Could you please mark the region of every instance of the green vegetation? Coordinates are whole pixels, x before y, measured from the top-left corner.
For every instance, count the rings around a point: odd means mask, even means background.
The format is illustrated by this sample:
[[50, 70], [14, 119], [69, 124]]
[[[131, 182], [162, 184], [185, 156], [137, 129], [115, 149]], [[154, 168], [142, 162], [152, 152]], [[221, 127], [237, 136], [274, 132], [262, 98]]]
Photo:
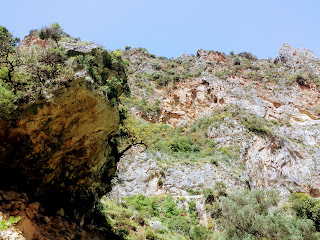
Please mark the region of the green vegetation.
[[59, 41], [62, 37], [64, 33], [62, 28], [61, 27], [58, 23], [54, 23], [49, 26], [44, 28], [43, 28], [39, 31], [39, 35], [40, 39], [51, 39], [55, 42], [57, 47], [59, 47]]
[[5, 230], [12, 225], [13, 225], [19, 222], [21, 218], [20, 216], [19, 218], [19, 216], [15, 218], [16, 217], [10, 216], [8, 221], [6, 220], [1, 220], [0, 223], [0, 231]]
[[8, 116], [12, 111], [15, 107], [14, 102], [14, 96], [13, 92], [11, 92], [5, 84], [0, 82], [0, 116]]
[[[67, 58], [66, 54], [62, 48], [48, 48], [43, 50], [38, 46], [33, 46], [21, 52], [21, 60], [23, 64], [27, 70], [25, 75], [24, 73], [24, 79], [20, 79], [20, 82], [27, 82], [33, 87], [38, 88], [42, 85], [52, 86], [55, 84], [51, 81], [46, 84], [46, 81], [54, 79], [56, 82], [61, 81], [68, 81], [72, 76], [72, 69], [67, 66], [65, 62], [66, 62]], [[41, 88], [36, 90], [41, 91]]]
[[[127, 239], [159, 239], [168, 240], [173, 238], [181, 240], [188, 239], [196, 240], [205, 239], [214, 233], [213, 231], [203, 226], [199, 226], [199, 221], [196, 210], [196, 203], [191, 201], [178, 207], [179, 200], [174, 199], [170, 194], [168, 195], [161, 195], [153, 197], [149, 197], [140, 195], [125, 198], [122, 203], [118, 203], [108, 200], [103, 200], [104, 210], [110, 224], [118, 234]], [[157, 221], [161, 223], [162, 227], [150, 227], [150, 223]]]
[[313, 222], [307, 219], [298, 219], [288, 216], [278, 207], [279, 201], [278, 195], [275, 191], [265, 190], [254, 190], [249, 192], [248, 191], [234, 192], [228, 195], [228, 197], [222, 197], [219, 201], [220, 214], [217, 218], [221, 230], [224, 230], [225, 239], [259, 239], [263, 238], [270, 239], [318, 239], [320, 234], [315, 231]]
[[152, 104], [148, 102], [145, 98], [140, 99], [132, 95], [129, 97], [127, 97], [121, 98], [122, 103], [128, 108], [130, 108], [134, 107], [138, 110], [141, 111], [144, 116], [156, 116], [160, 111], [160, 102], [161, 101], [157, 100]]
[[[256, 134], [271, 136], [275, 135], [273, 128], [280, 123], [262, 118], [245, 112], [235, 108], [230, 107], [216, 110], [212, 115], [203, 117], [194, 122], [188, 129], [181, 127], [175, 129], [165, 124], [155, 123], [150, 123], [144, 120], [128, 115], [121, 128], [119, 133], [121, 140], [120, 152], [127, 150], [132, 146], [139, 144], [144, 145], [149, 152], [158, 151], [166, 154], [171, 161], [201, 162], [206, 161], [218, 166], [223, 163], [225, 164], [236, 163], [242, 165], [238, 161], [240, 153], [240, 146], [236, 145], [218, 146], [208, 134], [212, 128], [219, 128], [221, 124], [225, 124], [229, 127], [233, 127], [233, 118], [240, 125], [241, 125], [250, 132]], [[157, 104], [151, 105], [144, 99], [140, 100], [135, 98], [131, 101], [127, 98], [122, 101], [126, 106], [134, 106], [142, 112], [142, 116], [156, 116], [155, 114], [160, 108]]]
[[[104, 211], [110, 224], [117, 233], [127, 239], [221, 239], [261, 239], [314, 240], [319, 239], [320, 235], [319, 228], [319, 200], [311, 198], [305, 194], [300, 193], [296, 193], [291, 196], [289, 201], [291, 206], [292, 211], [286, 207], [288, 204], [280, 204], [279, 192], [272, 190], [251, 190], [234, 191], [227, 194], [224, 182], [216, 182], [213, 189], [207, 188], [202, 191], [205, 202], [205, 209], [210, 215], [212, 219], [207, 220], [206, 226], [200, 225], [196, 202], [192, 200], [186, 201], [186, 197], [181, 197], [177, 199], [170, 195], [161, 195], [150, 197], [140, 195], [124, 198], [120, 204], [110, 200], [103, 199]], [[161, 227], [152, 227], [152, 223], [157, 221], [161, 223]]]
[[256, 56], [255, 57], [252, 53], [246, 52], [240, 52], [238, 55], [238, 56], [246, 58], [246, 59], [255, 61], [258, 60]]
[[318, 199], [312, 198], [307, 195], [308, 194], [302, 193], [293, 193], [290, 198], [292, 209], [296, 212], [296, 216], [301, 219], [310, 219], [313, 223], [316, 229], [316, 230], [320, 232], [320, 200]]
[[42, 39], [50, 39], [54, 41], [47, 41], [38, 45], [24, 46], [17, 53], [16, 46], [20, 39], [14, 37], [5, 27], [0, 26], [0, 90], [1, 94], [0, 101], [0, 116], [10, 117], [13, 110], [20, 105], [47, 98], [49, 95], [54, 94], [56, 89], [67, 86], [69, 82], [75, 79], [75, 75], [80, 71], [85, 71], [85, 75], [83, 79], [86, 79], [88, 86], [107, 98], [113, 103], [117, 103], [121, 94], [129, 92], [127, 84], [126, 67], [126, 63], [122, 60], [121, 55], [117, 51], [110, 53], [105, 50], [98, 48], [94, 49], [89, 53], [76, 53], [69, 57], [63, 45], [68, 42], [75, 45], [86, 44], [67, 35], [57, 23], [48, 26], [39, 31], [35, 30], [30, 31], [30, 35], [26, 37], [30, 39], [38, 37]]
[[[120, 129], [119, 133], [120, 141], [120, 152], [124, 152], [134, 145], [141, 144], [148, 148], [148, 152], [158, 151], [164, 153], [173, 161], [195, 161], [193, 162], [207, 161], [211, 162], [213, 158], [220, 159], [217, 155], [218, 149], [213, 141], [207, 138], [205, 134], [206, 131], [198, 132], [187, 131], [179, 129], [175, 129], [165, 124], [151, 123], [141, 119], [137, 119], [129, 114]], [[228, 155], [227, 157], [233, 157], [233, 153]], [[225, 154], [225, 152], [221, 152], [219, 154]]]
[[80, 54], [75, 56], [75, 60], [77, 64], [77, 68], [82, 68], [86, 70], [95, 83], [99, 84], [101, 90], [106, 94], [109, 100], [113, 99], [117, 100], [123, 92], [127, 92], [130, 90], [128, 88], [124, 88], [126, 85], [127, 78], [125, 72], [125, 66], [124, 62], [121, 57], [121, 54], [117, 51], [110, 53], [108, 51], [99, 49], [94, 49], [90, 55], [84, 55]]
[[14, 82], [13, 75], [15, 71], [19, 64], [19, 61], [17, 56], [15, 47], [20, 40], [19, 38], [13, 37], [11, 33], [4, 27], [0, 25], [0, 67], [1, 73], [0, 78], [3, 82], [12, 84]]
[[320, 91], [320, 80], [319, 76], [316, 75], [311, 72], [301, 72], [301, 73], [290, 75], [288, 78], [288, 84], [297, 83], [300, 85], [308, 87], [310, 87], [310, 84], [313, 82]]
[[207, 131], [211, 127], [218, 128], [220, 124], [224, 123], [229, 124], [229, 127], [232, 127], [230, 122], [226, 121], [226, 119], [235, 119], [245, 127], [251, 132], [258, 134], [265, 134], [272, 135], [272, 127], [277, 125], [278, 122], [259, 117], [253, 114], [250, 114], [242, 110], [236, 108], [230, 107], [219, 109], [217, 111], [213, 112], [211, 116], [207, 116], [199, 119], [189, 127], [191, 132], [202, 131]]

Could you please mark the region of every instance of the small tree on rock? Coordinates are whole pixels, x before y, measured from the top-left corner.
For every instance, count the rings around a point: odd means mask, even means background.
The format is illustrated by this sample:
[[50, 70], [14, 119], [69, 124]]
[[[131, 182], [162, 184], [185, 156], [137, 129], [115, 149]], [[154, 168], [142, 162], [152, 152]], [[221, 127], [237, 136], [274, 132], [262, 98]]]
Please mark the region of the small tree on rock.
[[57, 47], [59, 47], [59, 43], [58, 43], [64, 33], [62, 28], [61, 27], [58, 23], [54, 23], [49, 26], [44, 28], [43, 28], [39, 31], [39, 35], [40, 39], [44, 40], [47, 39], [51, 39], [56, 42]]
[[15, 68], [18, 64], [18, 60], [16, 54], [16, 50], [15, 48], [20, 39], [12, 36], [12, 34], [7, 30], [8, 29], [0, 25], [0, 66], [1, 68], [5, 68], [6, 74], [5, 78], [1, 77], [4, 82], [8, 82], [12, 83], [13, 82], [12, 78]]

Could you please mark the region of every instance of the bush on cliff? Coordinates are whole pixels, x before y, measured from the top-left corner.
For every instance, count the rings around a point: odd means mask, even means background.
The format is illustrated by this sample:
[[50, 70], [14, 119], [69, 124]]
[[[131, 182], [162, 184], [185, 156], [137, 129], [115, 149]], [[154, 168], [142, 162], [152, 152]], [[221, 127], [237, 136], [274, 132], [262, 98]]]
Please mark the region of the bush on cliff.
[[319, 239], [320, 234], [316, 232], [312, 221], [307, 219], [298, 219], [288, 216], [278, 207], [279, 201], [278, 193], [276, 191], [268, 190], [255, 190], [251, 191], [239, 191], [233, 192], [226, 197], [222, 197], [219, 201], [220, 215], [217, 220], [222, 231], [224, 231], [226, 239], [261, 239], [265, 238], [270, 239]]
[[[84, 43], [67, 35], [58, 24], [52, 24], [48, 27], [44, 28], [39, 31], [33, 30], [26, 38], [29, 40], [24, 42], [17, 53], [16, 46], [20, 39], [14, 37], [5, 27], [0, 26], [0, 75], [1, 91], [5, 93], [1, 99], [1, 112], [8, 114], [13, 110], [12, 106], [12, 102], [18, 106], [24, 104], [39, 100], [51, 98], [57, 89], [67, 87], [69, 82], [77, 78], [76, 74], [83, 70], [81, 73], [87, 81], [87, 86], [106, 97], [113, 103], [117, 103], [121, 94], [129, 91], [127, 84], [126, 67], [121, 57], [116, 53], [110, 53], [103, 49], [98, 47], [87, 53], [77, 53], [71, 56], [67, 55], [66, 44], [76, 47]], [[38, 35], [43, 39], [51, 39], [55, 42], [37, 40]], [[36, 43], [30, 45], [30, 39], [36, 40]], [[12, 95], [7, 91], [11, 91], [15, 96], [12, 100]]]
[[295, 211], [297, 217], [303, 219], [308, 219], [312, 220], [316, 229], [316, 230], [320, 232], [320, 200], [318, 199], [312, 198], [307, 195], [308, 194], [302, 193], [293, 193], [290, 198], [291, 204], [292, 209]]
[[5, 27], [1, 26], [0, 27], [0, 68], [5, 69], [6, 73], [5, 75], [3, 71], [0, 77], [0, 78], [3, 82], [8, 83], [13, 83], [14, 79], [13, 80], [13, 75], [19, 63], [16, 53], [16, 48], [15, 48], [20, 39], [13, 36]]
[[4, 84], [0, 82], [0, 118], [6, 116], [8, 116], [15, 106], [13, 102], [14, 98], [14, 96], [13, 92], [8, 89]]
[[63, 29], [61, 27], [58, 23], [54, 23], [50, 25], [50, 26], [42, 28], [39, 32], [39, 35], [40, 39], [52, 39], [56, 44], [58, 48], [59, 46], [59, 41], [62, 37], [64, 33]]

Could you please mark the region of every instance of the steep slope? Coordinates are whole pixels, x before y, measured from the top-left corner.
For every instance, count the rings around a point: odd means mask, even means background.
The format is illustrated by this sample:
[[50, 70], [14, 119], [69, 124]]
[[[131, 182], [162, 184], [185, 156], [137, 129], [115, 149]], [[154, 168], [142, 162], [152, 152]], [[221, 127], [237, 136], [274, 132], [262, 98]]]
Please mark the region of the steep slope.
[[[228, 150], [234, 157], [226, 164], [214, 153], [210, 162], [219, 162], [220, 166], [201, 161], [201, 157], [190, 161], [198, 163], [189, 170], [188, 164], [178, 163], [179, 159], [167, 160], [165, 155], [130, 155], [122, 159], [118, 166], [120, 183], [114, 187], [115, 195], [122, 196], [140, 193], [154, 194], [167, 192], [178, 196], [186, 194], [186, 190], [190, 188], [199, 191], [204, 187], [213, 187], [214, 181], [224, 179], [230, 188], [236, 188], [240, 183], [243, 187], [260, 188], [275, 188], [280, 190], [284, 196], [293, 192], [305, 192], [314, 197], [320, 197], [319, 158], [319, 106], [319, 61], [310, 50], [296, 49], [285, 43], [280, 50], [281, 59], [257, 60], [252, 54], [244, 52], [237, 55], [227, 55], [212, 51], [199, 50], [196, 56], [183, 55], [177, 59], [167, 59], [150, 54], [144, 49], [128, 49], [123, 54], [124, 59], [130, 62], [129, 71], [129, 82], [133, 95], [124, 101], [133, 114], [152, 123], [165, 123], [182, 130], [182, 134], [193, 137], [188, 133], [198, 119], [210, 119], [205, 131], [205, 138], [216, 142], [216, 153], [224, 153]], [[164, 178], [154, 173], [165, 168]], [[160, 178], [163, 182], [160, 189], [156, 183]], [[294, 63], [289, 59], [294, 59]], [[193, 144], [198, 144], [193, 140]], [[172, 160], [175, 164], [171, 165]]]

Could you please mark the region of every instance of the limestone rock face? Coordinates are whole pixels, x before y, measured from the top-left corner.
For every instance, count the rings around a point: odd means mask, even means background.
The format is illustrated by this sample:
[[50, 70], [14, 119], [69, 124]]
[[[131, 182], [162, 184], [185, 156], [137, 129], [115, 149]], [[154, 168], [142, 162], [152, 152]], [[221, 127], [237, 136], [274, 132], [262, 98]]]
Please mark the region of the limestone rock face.
[[31, 200], [36, 200], [56, 211], [61, 208], [66, 209], [66, 215], [79, 219], [92, 208], [98, 197], [102, 195], [109, 186], [109, 181], [116, 169], [115, 146], [111, 142], [113, 133], [117, 132], [119, 121], [119, 115], [117, 110], [106, 100], [87, 88], [85, 82], [80, 80], [69, 83], [70, 85], [57, 91], [52, 99], [40, 101], [24, 107], [18, 110], [19, 116], [10, 120], [0, 119], [0, 183], [2, 189], [14, 189], [26, 192]]
[[309, 67], [313, 67], [313, 68], [319, 65], [319, 60], [318, 58], [311, 50], [307, 49], [295, 48], [293, 47], [289, 44], [285, 42], [286, 43], [283, 43], [279, 51], [279, 55], [282, 62], [288, 64], [289, 66], [299, 68], [307, 66]]
[[66, 51], [69, 55], [76, 54], [85, 54], [90, 53], [93, 49], [100, 48], [102, 47], [96, 44], [91, 42], [75, 41], [73, 42], [71, 42], [63, 43], [63, 47], [67, 50]]
[[[216, 181], [224, 181], [229, 189], [243, 188], [247, 186], [244, 180], [233, 174], [232, 169], [224, 165], [219, 166], [206, 162], [200, 163], [197, 165], [192, 165], [185, 163], [164, 164], [164, 163], [155, 159], [158, 157], [164, 159], [166, 157], [162, 155], [156, 156], [150, 156], [140, 147], [134, 147], [122, 157], [118, 164], [117, 178], [114, 180], [114, 184], [112, 190], [109, 194], [112, 198], [119, 199], [123, 197], [139, 194], [147, 195], [151, 196], [164, 193], [169, 193], [175, 196], [188, 196], [188, 190], [190, 189], [201, 192], [202, 188], [213, 188]], [[162, 179], [162, 185], [158, 186], [159, 179]]]
[[246, 152], [243, 157], [246, 167], [246, 171], [250, 179], [251, 187], [256, 188], [271, 188], [280, 190], [282, 195], [287, 195], [291, 192], [305, 192], [314, 197], [320, 197], [320, 192], [319, 185], [320, 183], [318, 175], [319, 170], [317, 161], [314, 161], [310, 155], [304, 150], [298, 146], [286, 141], [279, 139], [267, 139], [256, 136], [246, 143]]

